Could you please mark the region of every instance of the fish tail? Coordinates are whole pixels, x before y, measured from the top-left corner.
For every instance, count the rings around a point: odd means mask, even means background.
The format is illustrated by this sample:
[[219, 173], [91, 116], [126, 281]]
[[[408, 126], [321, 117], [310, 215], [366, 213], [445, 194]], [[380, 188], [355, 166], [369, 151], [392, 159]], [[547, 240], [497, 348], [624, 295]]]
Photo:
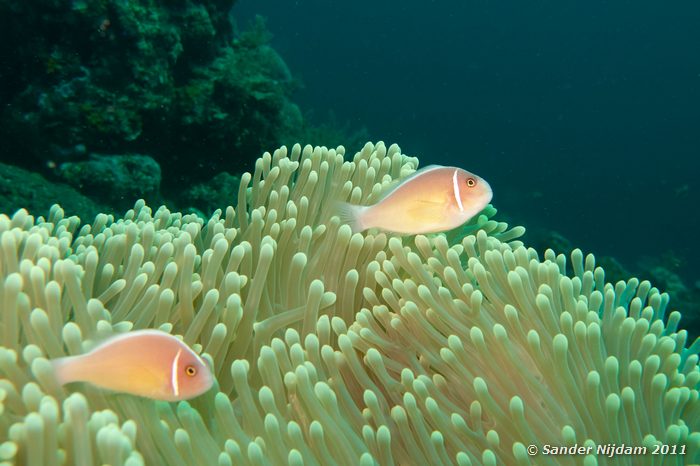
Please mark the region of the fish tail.
[[349, 225], [353, 233], [361, 232], [369, 228], [363, 222], [363, 214], [367, 207], [363, 206], [355, 205], [344, 202], [339, 202], [335, 207], [334, 211], [339, 218], [342, 224], [346, 224]]
[[68, 383], [74, 382], [79, 380], [79, 376], [76, 368], [77, 356], [68, 356], [70, 357], [65, 357], [54, 359], [50, 361], [52, 366], [55, 379], [60, 385], [64, 385]]

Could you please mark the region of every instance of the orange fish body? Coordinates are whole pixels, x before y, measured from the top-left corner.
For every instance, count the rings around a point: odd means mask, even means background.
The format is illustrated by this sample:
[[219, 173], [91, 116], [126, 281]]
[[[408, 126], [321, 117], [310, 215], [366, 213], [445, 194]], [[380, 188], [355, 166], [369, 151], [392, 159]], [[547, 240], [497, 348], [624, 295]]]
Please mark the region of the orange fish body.
[[460, 168], [433, 165], [423, 168], [404, 180], [375, 204], [370, 206], [356, 206], [342, 203], [339, 214], [342, 221], [349, 224], [354, 232], [363, 231], [370, 228], [377, 228], [384, 231], [402, 234], [417, 234], [432, 233], [450, 230], [466, 222], [486, 207], [492, 198], [492, 191], [488, 183], [480, 177]]
[[177, 401], [192, 398], [206, 392], [213, 385], [213, 376], [209, 368], [197, 354], [180, 340], [170, 334], [156, 330], [139, 330], [113, 337], [84, 355], [61, 358], [52, 361], [57, 380], [62, 384], [80, 381], [89, 383], [102, 388], [165, 401]]

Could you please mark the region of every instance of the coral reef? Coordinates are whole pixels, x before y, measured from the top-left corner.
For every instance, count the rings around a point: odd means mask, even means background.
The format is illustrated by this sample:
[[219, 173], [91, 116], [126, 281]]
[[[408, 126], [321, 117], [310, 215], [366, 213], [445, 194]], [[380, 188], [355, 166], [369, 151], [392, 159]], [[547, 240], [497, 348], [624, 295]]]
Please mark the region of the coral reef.
[[176, 199], [177, 204], [185, 207], [183, 209], [198, 213], [202, 218], [207, 218], [222, 205], [236, 205], [240, 182], [240, 178], [224, 172], [218, 174], [207, 182], [195, 184], [184, 189]]
[[69, 215], [76, 215], [82, 218], [94, 218], [98, 213], [111, 211], [106, 205], [94, 201], [69, 186], [64, 184], [51, 182], [40, 175], [11, 165], [0, 163], [0, 212], [14, 212], [23, 208], [33, 212], [46, 212], [59, 199], [62, 206]]
[[69, 162], [62, 164], [59, 170], [59, 176], [68, 184], [83, 192], [89, 192], [92, 198], [114, 206], [118, 210], [124, 211], [128, 209], [132, 200], [142, 198], [150, 202], [162, 201], [160, 197], [161, 171], [160, 166], [149, 156], [133, 154], [129, 155], [101, 155], [91, 154], [89, 159], [84, 161]]
[[[30, 465], [71, 464], [269, 465], [276, 464], [400, 465], [658, 464], [656, 456], [529, 457], [525, 445], [669, 444], [685, 449], [685, 456], [666, 456], [664, 464], [685, 464], [700, 461], [699, 340], [687, 347], [687, 333], [677, 328], [681, 314], [667, 311], [668, 295], [636, 278], [610, 283], [592, 256], [575, 249], [568, 258], [549, 249], [542, 257], [518, 240], [524, 231], [493, 220], [492, 206], [462, 229], [444, 234], [403, 238], [380, 233], [354, 234], [333, 215], [334, 200], [370, 204], [392, 180], [413, 173], [419, 160], [402, 154], [397, 145], [369, 144], [347, 161], [344, 148], [282, 148], [257, 160], [254, 173], [242, 175], [236, 205], [215, 212], [209, 220], [159, 209], [154, 212], [141, 201], [121, 219], [99, 214], [93, 223], [84, 225], [55, 206], [46, 219], [23, 212], [0, 217], [0, 299], [1, 306], [0, 395], [0, 460]], [[192, 401], [172, 404], [105, 392], [84, 385], [56, 386], [47, 359], [82, 352], [110, 334], [141, 328], [159, 328], [180, 336], [211, 363], [218, 379], [214, 390]]]
[[296, 84], [282, 59], [266, 42], [269, 38], [261, 21], [235, 39], [229, 14], [234, 0], [180, 0], [171, 2], [129, 1], [74, 1], [70, 2], [8, 0], [0, 3], [0, 97], [3, 103], [0, 117], [1, 159], [31, 169], [87, 158], [87, 154], [139, 154], [151, 156], [163, 169], [166, 192], [179, 190], [183, 182], [194, 183], [225, 169], [233, 173], [244, 171], [266, 147], [275, 147], [295, 136], [303, 121], [299, 109], [288, 99]]

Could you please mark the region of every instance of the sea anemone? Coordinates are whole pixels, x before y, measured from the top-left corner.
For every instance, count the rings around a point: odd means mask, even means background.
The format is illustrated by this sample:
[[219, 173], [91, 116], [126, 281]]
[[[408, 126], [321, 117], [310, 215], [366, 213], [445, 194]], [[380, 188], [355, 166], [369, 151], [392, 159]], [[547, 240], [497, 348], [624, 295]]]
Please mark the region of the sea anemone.
[[[121, 220], [102, 214], [86, 225], [54, 206], [46, 219], [20, 210], [11, 217], [0, 214], [0, 440], [0, 462], [31, 465], [90, 464], [248, 465], [399, 465], [656, 464], [688, 464], [700, 459], [699, 353], [700, 340], [687, 347], [687, 332], [678, 328], [680, 313], [667, 311], [668, 295], [636, 278], [609, 284], [593, 256], [575, 250], [569, 259], [548, 249], [542, 256], [518, 240], [525, 230], [492, 220], [496, 210], [490, 207], [459, 231], [429, 236], [401, 237], [375, 232], [355, 235], [332, 214], [337, 201], [370, 204], [390, 182], [414, 172], [419, 160], [403, 155], [397, 145], [368, 144], [348, 162], [342, 148], [284, 147], [259, 159], [253, 174], [242, 175], [237, 206], [214, 212], [209, 220], [160, 208], [154, 213], [140, 200]], [[178, 335], [212, 364], [217, 380], [214, 390], [189, 402], [167, 403], [103, 391], [85, 384], [57, 385], [48, 359], [82, 353], [111, 334], [142, 328], [157, 328]], [[647, 453], [611, 457], [597, 450], [600, 445], [647, 447]], [[587, 455], [549, 456], [545, 446], [590, 446]], [[652, 453], [665, 444], [663, 458]]]

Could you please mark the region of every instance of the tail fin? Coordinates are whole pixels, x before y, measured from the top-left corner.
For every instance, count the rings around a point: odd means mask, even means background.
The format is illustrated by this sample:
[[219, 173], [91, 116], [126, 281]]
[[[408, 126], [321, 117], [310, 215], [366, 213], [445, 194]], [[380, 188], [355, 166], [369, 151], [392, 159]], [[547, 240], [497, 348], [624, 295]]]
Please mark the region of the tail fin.
[[363, 206], [355, 205], [343, 202], [339, 202], [334, 207], [335, 214], [339, 217], [341, 223], [349, 225], [353, 233], [364, 231], [367, 227], [362, 222], [362, 214], [367, 207]]
[[54, 376], [59, 385], [64, 385], [79, 380], [75, 368], [76, 357], [72, 357], [65, 357], [54, 359], [50, 361], [53, 369]]

